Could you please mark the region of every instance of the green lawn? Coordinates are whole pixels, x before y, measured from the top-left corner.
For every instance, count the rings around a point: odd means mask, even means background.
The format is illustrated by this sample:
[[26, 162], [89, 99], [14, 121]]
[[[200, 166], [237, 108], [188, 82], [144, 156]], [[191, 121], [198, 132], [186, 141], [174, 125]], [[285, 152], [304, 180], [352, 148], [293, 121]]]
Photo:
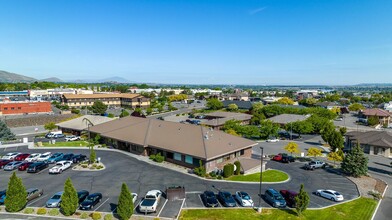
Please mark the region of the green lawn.
[[[279, 182], [287, 180], [289, 178], [288, 174], [285, 173], [278, 170], [267, 170], [263, 172], [262, 178], [263, 178], [262, 182]], [[246, 175], [242, 175], [232, 176], [228, 178], [227, 179], [227, 180], [236, 181], [240, 181], [259, 182], [260, 180], [260, 173], [256, 173], [254, 174]]]
[[315, 219], [320, 220], [349, 220], [353, 219], [364, 220], [370, 220], [375, 209], [377, 202], [376, 200], [367, 198], [359, 198], [357, 200], [321, 210], [306, 210], [301, 217], [297, 217], [296, 212], [289, 209], [282, 210], [278, 209], [264, 209], [261, 215], [252, 209], [202, 209], [182, 210], [179, 220], [200, 220], [198, 219], [207, 220], [229, 220], [233, 219], [240, 220], [252, 220], [257, 219], [270, 220], [275, 220], [298, 219], [302, 220], [307, 219], [311, 220]]
[[86, 141], [71, 141], [67, 142], [56, 142], [55, 144], [51, 144], [47, 142], [41, 144], [45, 147], [45, 146], [48, 147], [73, 147], [88, 146], [88, 142]]

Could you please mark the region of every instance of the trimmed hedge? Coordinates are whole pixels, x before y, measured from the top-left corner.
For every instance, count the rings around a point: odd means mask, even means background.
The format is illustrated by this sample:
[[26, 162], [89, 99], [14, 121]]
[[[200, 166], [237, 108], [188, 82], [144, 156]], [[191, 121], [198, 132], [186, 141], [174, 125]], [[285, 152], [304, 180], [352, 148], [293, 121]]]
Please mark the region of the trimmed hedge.
[[38, 208], [37, 210], [37, 214], [40, 215], [45, 215], [47, 212], [46, 208]]
[[223, 171], [223, 175], [226, 179], [227, 178], [233, 175], [234, 173], [234, 164], [228, 163], [230, 164], [226, 164], [224, 167]]
[[235, 175], [240, 175], [241, 169], [241, 165], [240, 161], [235, 161], [234, 164], [236, 166]]

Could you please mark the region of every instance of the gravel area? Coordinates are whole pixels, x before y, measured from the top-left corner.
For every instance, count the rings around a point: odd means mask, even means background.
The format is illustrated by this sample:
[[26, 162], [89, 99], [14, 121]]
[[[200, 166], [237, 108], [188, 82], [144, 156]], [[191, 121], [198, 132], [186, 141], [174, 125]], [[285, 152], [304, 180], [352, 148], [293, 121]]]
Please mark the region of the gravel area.
[[7, 118], [6, 123], [8, 127], [19, 127], [32, 126], [43, 125], [50, 122], [58, 123], [76, 116], [75, 114], [66, 114], [64, 115], [40, 115], [26, 116], [19, 118], [8, 119]]
[[361, 196], [369, 198], [373, 198], [373, 196], [369, 195], [368, 192], [374, 190], [375, 190], [381, 193], [381, 194], [384, 192], [386, 185], [384, 182], [378, 179], [368, 176], [363, 176], [359, 178], [349, 177], [347, 177], [351, 180], [356, 184], [360, 192]]

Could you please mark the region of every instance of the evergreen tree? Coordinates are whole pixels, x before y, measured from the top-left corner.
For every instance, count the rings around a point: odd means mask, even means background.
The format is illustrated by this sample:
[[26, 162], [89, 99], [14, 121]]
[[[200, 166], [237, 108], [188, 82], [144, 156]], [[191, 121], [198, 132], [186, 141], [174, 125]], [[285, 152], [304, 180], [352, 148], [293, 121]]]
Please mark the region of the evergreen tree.
[[357, 144], [345, 157], [341, 165], [342, 170], [346, 173], [354, 177], [359, 177], [363, 175], [366, 175], [368, 170], [368, 159], [364, 154], [363, 150], [361, 148], [359, 143], [357, 143]]
[[11, 212], [16, 212], [21, 210], [25, 207], [27, 199], [27, 193], [22, 181], [22, 179], [17, 177], [15, 171], [11, 176], [8, 184], [8, 188], [6, 192], [6, 197], [4, 202], [6, 211]]
[[90, 160], [89, 158], [90, 163], [95, 163], [96, 159], [96, 153], [94, 149], [94, 146], [91, 146], [90, 153]]
[[119, 217], [120, 220], [127, 220], [131, 217], [133, 213], [134, 205], [132, 200], [132, 196], [130, 190], [129, 192], [128, 186], [124, 183], [123, 183], [121, 188], [121, 192], [119, 198], [117, 209], [117, 213]]
[[4, 121], [0, 120], [0, 141], [11, 140], [15, 139], [15, 136], [8, 127]]
[[70, 178], [67, 178], [67, 179], [64, 186], [64, 191], [61, 197], [61, 201], [60, 208], [61, 212], [66, 216], [69, 216], [75, 213], [78, 207], [78, 196], [76, 191]]
[[301, 184], [300, 190], [299, 194], [295, 197], [295, 206], [298, 216], [299, 216], [307, 209], [309, 202], [309, 197], [308, 193], [304, 190], [304, 184]]

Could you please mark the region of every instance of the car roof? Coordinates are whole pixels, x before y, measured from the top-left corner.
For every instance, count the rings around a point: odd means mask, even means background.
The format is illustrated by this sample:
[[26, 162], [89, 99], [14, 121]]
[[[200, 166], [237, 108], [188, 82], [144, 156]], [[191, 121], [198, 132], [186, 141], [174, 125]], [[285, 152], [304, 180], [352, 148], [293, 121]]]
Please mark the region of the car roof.
[[38, 188], [32, 188], [25, 190], [29, 193], [33, 191], [38, 190]]
[[151, 190], [147, 192], [146, 195], [152, 195], [150, 194], [155, 195], [157, 194], [155, 193], [161, 193], [161, 191], [159, 190]]
[[94, 194], [90, 194], [89, 197], [91, 197], [100, 196], [98, 195], [102, 196], [102, 194], [100, 193], [92, 193]]
[[278, 194], [280, 193], [276, 190], [271, 188], [266, 190], [269, 191], [274, 194]]
[[63, 191], [61, 191], [54, 194], [55, 195], [62, 195], [63, 193]]

